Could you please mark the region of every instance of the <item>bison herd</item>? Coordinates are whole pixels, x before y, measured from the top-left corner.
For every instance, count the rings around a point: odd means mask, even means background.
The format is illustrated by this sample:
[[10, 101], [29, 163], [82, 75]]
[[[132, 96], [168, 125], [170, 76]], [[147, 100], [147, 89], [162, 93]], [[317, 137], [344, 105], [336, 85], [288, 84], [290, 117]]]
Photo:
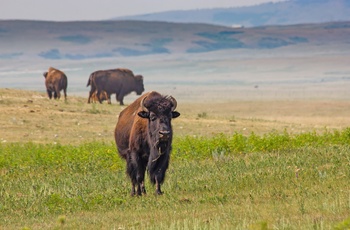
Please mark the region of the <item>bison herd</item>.
[[[144, 92], [143, 77], [142, 75], [134, 75], [132, 71], [128, 69], [118, 68], [117, 69], [103, 70], [99, 70], [92, 73], [91, 74], [88, 80], [87, 86], [91, 86], [88, 99], [88, 103], [93, 102], [98, 102], [102, 103], [103, 100], [107, 100], [110, 105], [111, 103], [111, 95], [116, 93], [116, 99], [121, 105], [125, 105], [123, 101], [124, 97], [132, 92], [136, 92], [137, 95], [140, 95]], [[60, 93], [63, 89], [65, 98], [66, 99], [67, 95], [66, 93], [68, 84], [67, 77], [64, 72], [61, 71], [52, 67], [49, 67], [48, 72], [44, 72], [46, 90], [49, 98], [52, 99], [52, 94], [53, 92], [55, 100], [60, 98]]]
[[[140, 95], [144, 92], [143, 77], [140, 75], [134, 75], [132, 71], [128, 69], [117, 68], [119, 69], [102, 70], [96, 71], [91, 74], [88, 80], [87, 86], [92, 86], [89, 94], [88, 103], [106, 100], [111, 104], [111, 94], [116, 94], [116, 100], [122, 105], [124, 105], [123, 98], [129, 93], [134, 92], [141, 96], [123, 110], [121, 112], [114, 130], [114, 137], [119, 154], [126, 162], [126, 173], [130, 177], [132, 185], [131, 190], [131, 195], [139, 195], [146, 194], [144, 179], [147, 170], [152, 184], [156, 185], [156, 195], [162, 194], [161, 185], [163, 183], [167, 169], [169, 164], [173, 133], [171, 123], [172, 119], [180, 116], [180, 112], [175, 111], [178, 102], [171, 96], [164, 96], [157, 92], [153, 91]], [[44, 73], [46, 90], [50, 100], [53, 92], [55, 100], [60, 98], [60, 91], [64, 90], [64, 95], [66, 99], [67, 81], [67, 76], [60, 70], [50, 67], [48, 71]]]

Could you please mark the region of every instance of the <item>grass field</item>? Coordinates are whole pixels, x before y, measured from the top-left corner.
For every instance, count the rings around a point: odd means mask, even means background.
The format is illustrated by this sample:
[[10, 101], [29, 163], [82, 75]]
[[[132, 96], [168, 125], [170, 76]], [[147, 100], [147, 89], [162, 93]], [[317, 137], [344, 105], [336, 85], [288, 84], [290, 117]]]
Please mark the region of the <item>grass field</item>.
[[[175, 135], [171, 162], [163, 188], [165, 195], [155, 196], [153, 187], [146, 180], [147, 196], [130, 197], [130, 183], [125, 173], [125, 163], [118, 157], [113, 139], [113, 130], [122, 107], [117, 105], [86, 104], [86, 98], [71, 97], [66, 101], [49, 101], [44, 94], [31, 91], [0, 89], [0, 96], [0, 209], [0, 229], [350, 229], [350, 157], [349, 102], [340, 100], [334, 101], [311, 100], [305, 101], [237, 101], [218, 103], [179, 103], [178, 109], [181, 116], [173, 121]], [[269, 111], [263, 110], [268, 105]]]

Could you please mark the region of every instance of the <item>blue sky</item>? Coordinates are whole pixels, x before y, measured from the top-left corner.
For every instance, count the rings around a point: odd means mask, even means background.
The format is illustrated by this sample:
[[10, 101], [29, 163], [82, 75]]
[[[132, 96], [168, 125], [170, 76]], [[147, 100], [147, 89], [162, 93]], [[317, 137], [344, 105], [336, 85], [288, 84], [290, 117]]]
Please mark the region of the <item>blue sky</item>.
[[269, 2], [278, 2], [283, 0], [167, 0], [131, 0], [127, 1], [115, 0], [0, 0], [0, 20], [13, 19], [44, 20], [61, 21], [84, 20], [106, 20], [114, 17], [135, 15], [174, 10], [204, 9], [208, 8], [235, 7], [253, 5]]

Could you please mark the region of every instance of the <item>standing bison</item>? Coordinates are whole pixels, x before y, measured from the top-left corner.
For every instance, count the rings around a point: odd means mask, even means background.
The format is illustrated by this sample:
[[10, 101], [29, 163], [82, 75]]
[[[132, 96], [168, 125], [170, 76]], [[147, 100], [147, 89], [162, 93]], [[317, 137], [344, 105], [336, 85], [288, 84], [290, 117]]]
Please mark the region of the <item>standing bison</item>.
[[[116, 100], [121, 103], [119, 105], [124, 105], [123, 100], [125, 96], [134, 91], [135, 91], [137, 95], [141, 95], [144, 91], [143, 78], [141, 75], [134, 76], [133, 72], [128, 69], [112, 69], [110, 70], [101, 70], [93, 72], [90, 76], [88, 81], [87, 86], [91, 85], [90, 93], [89, 94], [88, 103], [90, 103], [91, 98], [94, 92], [97, 91], [97, 95], [101, 95], [99, 94], [103, 91], [107, 92], [108, 99], [108, 103], [111, 104], [110, 95], [116, 93]], [[100, 104], [101, 102], [100, 98], [99, 100]]]
[[131, 195], [139, 195], [146, 194], [144, 183], [145, 172], [147, 168], [152, 184], [156, 184], [156, 194], [162, 194], [161, 185], [164, 180], [169, 163], [173, 133], [171, 123], [172, 119], [180, 116], [179, 112], [175, 111], [177, 104], [176, 100], [171, 96], [163, 96], [157, 92], [150, 92], [140, 97], [127, 107], [121, 112], [115, 130], [115, 139], [118, 151], [121, 157], [125, 159], [127, 164], [127, 173], [131, 180], [132, 184]]
[[52, 67], [48, 68], [48, 72], [44, 72], [43, 75], [45, 78], [45, 84], [47, 92], [49, 98], [52, 99], [52, 93], [54, 93], [54, 99], [60, 99], [60, 91], [63, 90], [65, 99], [66, 99], [67, 95], [66, 93], [67, 89], [67, 84], [68, 84], [67, 80], [67, 76], [61, 71]]

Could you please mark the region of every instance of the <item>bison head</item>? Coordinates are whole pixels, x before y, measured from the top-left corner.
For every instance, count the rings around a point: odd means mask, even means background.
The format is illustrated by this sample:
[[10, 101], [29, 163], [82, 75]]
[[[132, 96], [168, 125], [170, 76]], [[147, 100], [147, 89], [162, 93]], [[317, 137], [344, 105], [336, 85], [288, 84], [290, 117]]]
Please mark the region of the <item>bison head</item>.
[[180, 116], [179, 112], [175, 111], [177, 104], [176, 100], [171, 96], [162, 96], [156, 93], [151, 93], [143, 99], [140, 104], [142, 110], [137, 114], [142, 118], [148, 119], [148, 131], [149, 137], [151, 141], [161, 154], [171, 149], [170, 145], [172, 140], [172, 131], [171, 120]]
[[136, 75], [135, 78], [135, 91], [137, 95], [141, 95], [144, 91], [143, 76], [141, 75]]

